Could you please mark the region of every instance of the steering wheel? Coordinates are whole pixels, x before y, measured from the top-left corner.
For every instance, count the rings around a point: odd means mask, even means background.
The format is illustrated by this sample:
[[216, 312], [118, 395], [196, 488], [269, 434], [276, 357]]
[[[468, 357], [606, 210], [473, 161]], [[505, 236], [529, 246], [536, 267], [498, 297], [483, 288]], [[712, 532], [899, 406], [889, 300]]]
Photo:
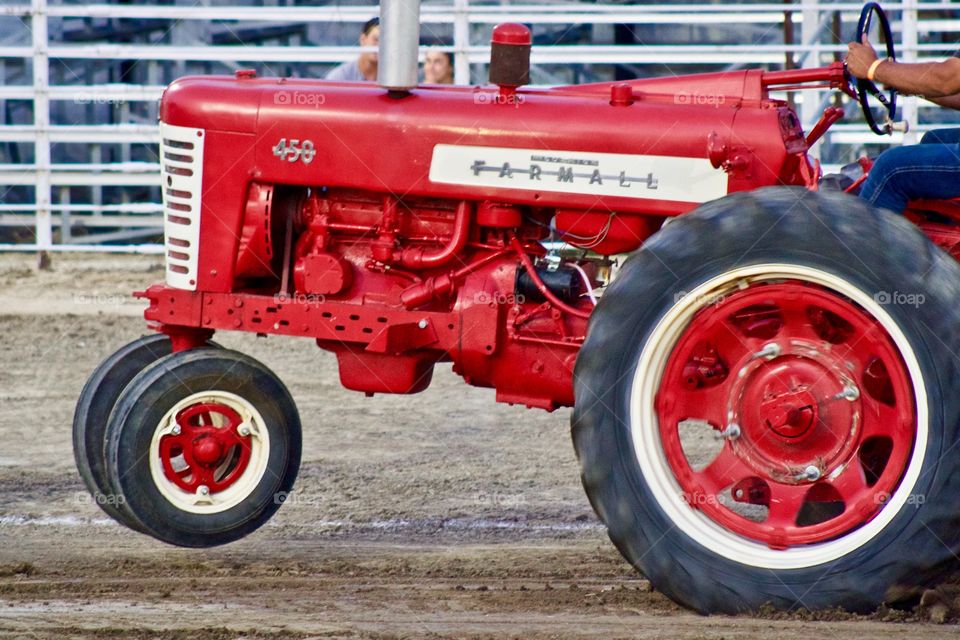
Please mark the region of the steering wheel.
[[[892, 133], [892, 124], [896, 115], [896, 105], [897, 91], [891, 87], [886, 95], [878, 88], [874, 82], [866, 79], [856, 78], [856, 93], [866, 121], [872, 131], [878, 135], [888, 135]], [[874, 14], [876, 16], [881, 33], [885, 41], [887, 59], [896, 60], [894, 45], [889, 21], [885, 12], [877, 2], [868, 2], [863, 7], [859, 20], [856, 33], [856, 42], [861, 42], [864, 34], [869, 32]], [[878, 100], [887, 113], [886, 121], [882, 126], [877, 124], [868, 100], [871, 95]]]

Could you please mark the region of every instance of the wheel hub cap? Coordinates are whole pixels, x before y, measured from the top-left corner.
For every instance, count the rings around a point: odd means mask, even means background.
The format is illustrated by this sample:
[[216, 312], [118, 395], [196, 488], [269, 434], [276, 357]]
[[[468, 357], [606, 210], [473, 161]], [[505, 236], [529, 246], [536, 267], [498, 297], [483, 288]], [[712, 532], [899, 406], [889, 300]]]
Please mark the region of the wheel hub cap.
[[[666, 459], [687, 503], [724, 528], [777, 549], [828, 540], [856, 528], [873, 518], [900, 481], [912, 450], [915, 431], [915, 410], [909, 375], [892, 340], [880, 324], [861, 307], [823, 287], [794, 280], [751, 284], [699, 308], [668, 358], [656, 400], [660, 434]], [[686, 442], [680, 433], [712, 430], [718, 442], [714, 452], [703, 453], [702, 438]]]
[[762, 421], [779, 436], [792, 439], [805, 435], [809, 430], [815, 419], [815, 404], [810, 402], [796, 401], [796, 395], [809, 395], [802, 391], [792, 391], [780, 395], [774, 394], [762, 403], [760, 410]]
[[860, 412], [859, 402], [851, 402], [842, 397], [842, 390], [853, 383], [843, 371], [845, 364], [834, 354], [821, 354], [812, 342], [796, 340], [787, 348], [780, 349], [777, 356], [759, 361], [755, 359], [741, 364], [740, 379], [730, 385], [728, 414], [741, 426], [742, 436], [731, 444], [739, 457], [761, 477], [774, 478], [781, 482], [796, 483], [807, 467], [813, 465], [826, 474], [848, 458], [859, 434]]
[[223, 447], [215, 437], [207, 436], [203, 436], [194, 441], [192, 453], [193, 457], [198, 463], [208, 466], [215, 466], [223, 461]]
[[243, 420], [238, 412], [228, 406], [213, 402], [199, 402], [179, 411], [174, 417], [175, 424], [168, 434], [160, 439], [159, 453], [165, 478], [184, 491], [209, 496], [229, 489], [243, 474], [250, 462], [251, 446], [251, 435], [241, 435]]

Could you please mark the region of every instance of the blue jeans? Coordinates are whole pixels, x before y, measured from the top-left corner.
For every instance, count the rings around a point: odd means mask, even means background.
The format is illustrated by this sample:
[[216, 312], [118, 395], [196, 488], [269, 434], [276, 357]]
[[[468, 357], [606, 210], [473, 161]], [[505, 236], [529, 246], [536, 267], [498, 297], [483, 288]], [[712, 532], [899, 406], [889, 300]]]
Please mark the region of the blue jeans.
[[876, 207], [884, 208], [900, 213], [904, 211], [910, 199], [950, 199], [960, 197], [960, 129], [941, 129], [931, 131], [924, 135], [920, 144], [898, 147], [887, 150], [878, 157], [861, 189], [860, 197]]

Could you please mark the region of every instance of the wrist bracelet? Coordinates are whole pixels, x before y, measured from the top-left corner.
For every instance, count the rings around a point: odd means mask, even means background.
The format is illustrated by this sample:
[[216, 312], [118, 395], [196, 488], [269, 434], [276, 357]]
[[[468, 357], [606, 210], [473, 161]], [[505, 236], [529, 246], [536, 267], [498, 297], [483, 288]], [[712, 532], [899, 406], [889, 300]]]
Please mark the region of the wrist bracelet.
[[876, 59], [870, 66], [867, 72], [867, 79], [874, 82], [875, 77], [875, 73], [878, 67], [884, 60], [880, 59]]

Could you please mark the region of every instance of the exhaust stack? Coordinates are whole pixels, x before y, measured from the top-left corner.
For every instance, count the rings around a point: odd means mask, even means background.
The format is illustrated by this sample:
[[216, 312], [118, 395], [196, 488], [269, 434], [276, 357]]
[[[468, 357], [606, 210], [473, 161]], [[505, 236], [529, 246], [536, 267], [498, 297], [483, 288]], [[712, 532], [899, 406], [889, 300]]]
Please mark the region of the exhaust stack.
[[380, 11], [380, 34], [378, 76], [378, 84], [392, 92], [397, 91], [404, 92], [418, 85], [418, 53], [420, 29], [420, 0], [382, 0]]

